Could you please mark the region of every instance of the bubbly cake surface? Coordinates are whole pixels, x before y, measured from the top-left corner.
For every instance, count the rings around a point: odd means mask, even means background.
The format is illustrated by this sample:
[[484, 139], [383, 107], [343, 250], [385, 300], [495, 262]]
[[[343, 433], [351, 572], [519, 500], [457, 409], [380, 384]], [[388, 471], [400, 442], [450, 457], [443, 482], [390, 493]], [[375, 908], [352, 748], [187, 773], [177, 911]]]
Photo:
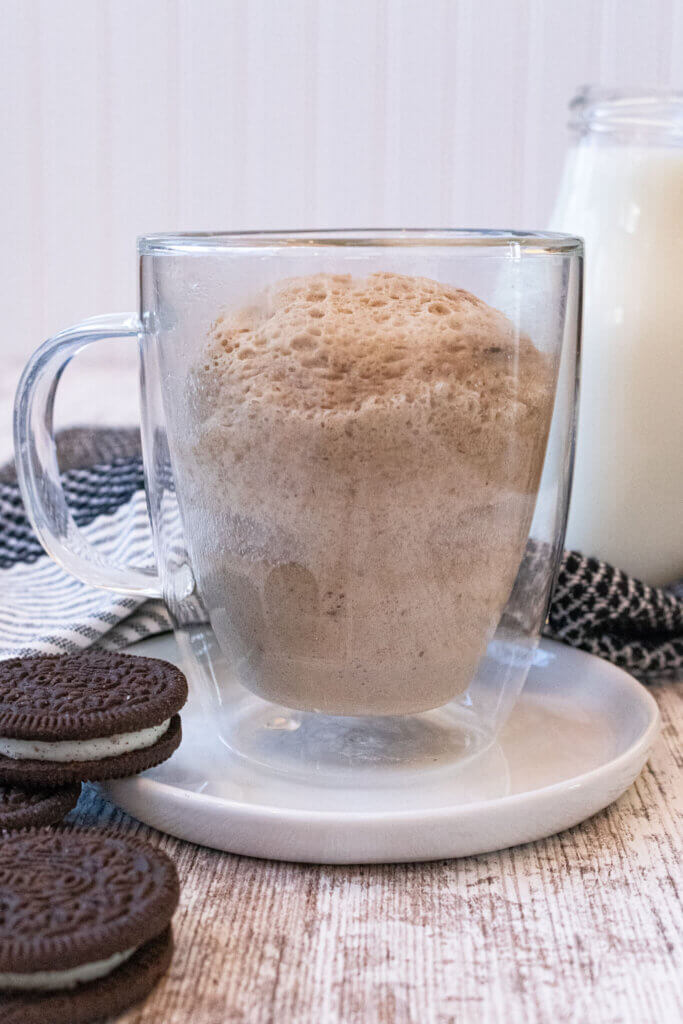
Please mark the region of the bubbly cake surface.
[[[326, 421], [332, 430], [331, 446], [337, 444], [340, 419], [348, 437], [356, 422], [375, 420], [372, 451], [397, 447], [396, 418], [410, 431], [411, 409], [418, 419], [427, 421], [432, 436], [457, 434], [461, 448], [500, 463], [506, 446], [500, 442], [506, 431], [535, 434], [546, 405], [548, 368], [545, 359], [527, 338], [519, 336], [510, 320], [467, 291], [426, 279], [379, 272], [367, 278], [325, 274], [293, 279], [263, 294], [258, 302], [232, 315], [220, 316], [213, 327], [203, 370], [198, 370], [197, 385], [201, 392], [221, 392], [216, 414], [224, 422], [232, 412], [273, 415], [276, 409], [291, 416]], [[357, 434], [349, 445], [342, 442], [342, 454], [365, 447]], [[383, 411], [390, 412], [388, 433], [382, 437]]]

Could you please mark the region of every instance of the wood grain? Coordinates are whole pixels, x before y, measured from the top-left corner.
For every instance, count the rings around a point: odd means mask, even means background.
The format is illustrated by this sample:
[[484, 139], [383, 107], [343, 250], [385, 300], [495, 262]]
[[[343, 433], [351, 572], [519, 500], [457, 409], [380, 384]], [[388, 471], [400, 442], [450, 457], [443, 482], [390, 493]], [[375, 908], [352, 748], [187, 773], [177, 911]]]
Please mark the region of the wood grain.
[[184, 892], [175, 920], [176, 951], [171, 971], [144, 1005], [121, 1018], [121, 1024], [513, 1024], [653, 1024], [683, 1020], [681, 858], [683, 682], [652, 687], [663, 716], [663, 732], [644, 774], [616, 804], [582, 825], [553, 838], [500, 853], [458, 860], [408, 865], [320, 867], [262, 861], [223, 854], [171, 839], [140, 825], [89, 790], [72, 818], [148, 835], [176, 859]]

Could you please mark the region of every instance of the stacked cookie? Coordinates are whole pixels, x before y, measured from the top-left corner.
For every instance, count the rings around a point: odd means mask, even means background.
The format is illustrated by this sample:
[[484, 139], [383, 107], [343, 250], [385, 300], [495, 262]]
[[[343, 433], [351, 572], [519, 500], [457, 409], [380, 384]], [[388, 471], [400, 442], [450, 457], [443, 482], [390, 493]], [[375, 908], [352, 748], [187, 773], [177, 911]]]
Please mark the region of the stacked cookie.
[[[13, 659], [0, 663], [0, 786], [8, 787], [0, 796], [0, 829], [45, 824], [58, 820], [73, 806], [74, 786], [79, 787], [80, 783], [129, 776], [159, 764], [173, 753], [181, 741], [181, 725], [178, 713], [188, 697], [185, 677], [175, 666], [159, 660], [101, 651], [93, 651], [75, 655]], [[20, 814], [22, 787], [26, 792], [24, 814]], [[66, 787], [58, 800], [56, 793], [60, 787]]]
[[14, 659], [0, 663], [0, 1021], [4, 1024], [82, 1024], [116, 1014], [146, 996], [169, 964], [172, 951], [170, 921], [178, 901], [178, 876], [170, 859], [143, 841], [95, 829], [48, 828], [76, 805], [82, 782], [125, 777], [159, 764], [173, 753], [182, 739], [179, 712], [187, 698], [187, 680], [175, 666], [159, 660], [93, 650], [79, 655]]
[[175, 866], [165, 854], [139, 839], [93, 829], [57, 829], [25, 830], [4, 838], [0, 846], [0, 1020], [5, 1024], [81, 1024], [113, 1017], [146, 996], [169, 965], [173, 951], [170, 922], [179, 900], [179, 886]]
[[36, 788], [30, 789], [14, 785], [0, 785], [0, 832], [15, 830], [50, 824], [60, 821], [66, 814], [76, 806], [81, 790], [80, 783], [55, 789]]

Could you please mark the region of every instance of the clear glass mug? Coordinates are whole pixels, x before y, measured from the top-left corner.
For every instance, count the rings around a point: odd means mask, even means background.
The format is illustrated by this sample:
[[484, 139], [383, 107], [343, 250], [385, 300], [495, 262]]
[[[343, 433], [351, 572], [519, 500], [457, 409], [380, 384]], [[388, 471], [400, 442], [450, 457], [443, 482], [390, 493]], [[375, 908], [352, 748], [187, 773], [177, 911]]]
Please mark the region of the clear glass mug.
[[[582, 244], [571, 236], [487, 231], [380, 231], [151, 235], [140, 240], [140, 313], [93, 318], [46, 341], [26, 368], [17, 397], [15, 428], [19, 479], [28, 512], [47, 553], [83, 582], [137, 596], [163, 597], [170, 612], [191, 686], [193, 707], [232, 751], [283, 771], [342, 771], [356, 763], [434, 765], [469, 760], [490, 744], [520, 694], [540, 636], [563, 542], [573, 458], [582, 278]], [[140, 351], [143, 456], [156, 569], [106, 564], [77, 528], [64, 500], [52, 437], [52, 409], [57, 383], [67, 361], [88, 343], [135, 337]]]

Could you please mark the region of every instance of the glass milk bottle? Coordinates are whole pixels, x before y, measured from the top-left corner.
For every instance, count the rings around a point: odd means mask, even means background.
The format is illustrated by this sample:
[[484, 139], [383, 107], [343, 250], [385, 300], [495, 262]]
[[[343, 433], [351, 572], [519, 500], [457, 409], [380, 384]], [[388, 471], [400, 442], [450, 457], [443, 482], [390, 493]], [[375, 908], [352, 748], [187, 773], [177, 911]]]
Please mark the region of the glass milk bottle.
[[581, 393], [576, 464], [566, 546], [604, 559], [653, 585], [683, 577], [683, 93], [640, 93], [586, 89], [571, 102], [573, 138], [550, 227], [583, 236], [587, 248]]

